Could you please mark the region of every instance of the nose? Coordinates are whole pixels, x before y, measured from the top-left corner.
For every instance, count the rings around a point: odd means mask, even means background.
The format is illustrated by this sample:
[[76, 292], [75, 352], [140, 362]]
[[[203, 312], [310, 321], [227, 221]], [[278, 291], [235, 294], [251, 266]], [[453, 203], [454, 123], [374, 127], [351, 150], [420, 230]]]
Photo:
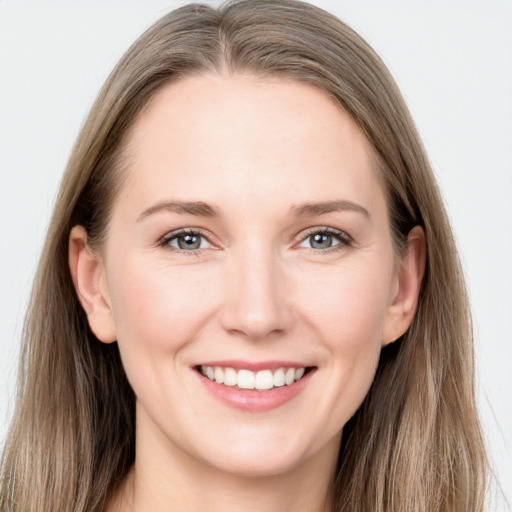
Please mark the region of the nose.
[[244, 337], [251, 340], [261, 340], [273, 338], [282, 335], [290, 329], [293, 323], [293, 314], [289, 299], [287, 281], [283, 266], [278, 257], [270, 251], [246, 251], [251, 254], [238, 255], [230, 263], [227, 274], [224, 305], [221, 314], [221, 322], [224, 329], [232, 334]]

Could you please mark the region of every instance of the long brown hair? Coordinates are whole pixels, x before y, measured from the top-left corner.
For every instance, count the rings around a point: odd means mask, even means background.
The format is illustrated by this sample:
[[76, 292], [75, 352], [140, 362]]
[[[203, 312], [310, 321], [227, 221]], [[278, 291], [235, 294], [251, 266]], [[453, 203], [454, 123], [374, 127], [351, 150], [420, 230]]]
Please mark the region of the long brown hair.
[[313, 84], [335, 100], [366, 134], [378, 159], [385, 184], [395, 245], [400, 249], [413, 225], [421, 225], [426, 233], [427, 267], [413, 324], [400, 340], [383, 350], [374, 383], [359, 410], [344, 428], [335, 485], [335, 511], [368, 512], [467, 512], [483, 510], [487, 464], [475, 405], [471, 321], [464, 282], [450, 226], [426, 154], [399, 90], [382, 61], [361, 37], [333, 16], [320, 9], [294, 0], [240, 0], [226, 3], [218, 9], [196, 4], [184, 6], [166, 15], [140, 37], [121, 59], [102, 89], [77, 140], [64, 175], [36, 277], [24, 329], [17, 402], [2, 458], [0, 508], [3, 512], [101, 511], [112, 492], [122, 483], [134, 461], [134, 396], [125, 376], [116, 344], [105, 345], [95, 338], [75, 294], [68, 267], [68, 240], [71, 228], [78, 223], [86, 227], [90, 241], [100, 247], [126, 164], [122, 155], [129, 131], [139, 113], [163, 85], [194, 74], [209, 72], [275, 77]]

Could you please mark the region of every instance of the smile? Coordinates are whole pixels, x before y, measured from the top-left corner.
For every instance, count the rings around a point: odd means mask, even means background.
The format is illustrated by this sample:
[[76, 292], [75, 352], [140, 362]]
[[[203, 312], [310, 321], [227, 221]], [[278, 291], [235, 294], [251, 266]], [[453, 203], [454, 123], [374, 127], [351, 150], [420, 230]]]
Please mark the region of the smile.
[[306, 367], [295, 368], [291, 367], [287, 368], [282, 367], [274, 370], [268, 369], [257, 371], [253, 371], [246, 369], [237, 369], [229, 367], [212, 366], [202, 365], [198, 368], [202, 374], [210, 380], [223, 385], [237, 388], [243, 390], [248, 390], [267, 391], [277, 387], [289, 386], [295, 382], [303, 378], [306, 372]]
[[263, 412], [278, 408], [291, 401], [305, 390], [317, 370], [317, 366], [303, 366], [297, 363], [280, 361], [255, 363], [239, 361], [217, 361], [213, 363], [199, 364], [193, 368], [201, 383], [209, 394], [232, 408], [250, 412]]

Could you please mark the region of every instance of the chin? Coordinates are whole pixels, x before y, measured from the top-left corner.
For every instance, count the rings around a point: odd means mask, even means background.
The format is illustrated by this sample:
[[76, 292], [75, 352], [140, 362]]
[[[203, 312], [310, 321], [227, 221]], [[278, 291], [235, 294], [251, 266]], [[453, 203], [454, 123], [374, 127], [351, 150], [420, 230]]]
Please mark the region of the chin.
[[220, 471], [226, 473], [243, 477], [265, 477], [281, 475], [292, 471], [300, 466], [303, 462], [309, 458], [307, 446], [303, 443], [289, 435], [284, 439], [280, 436], [272, 437], [261, 435], [247, 435], [240, 439], [233, 439], [217, 444], [213, 450], [209, 450], [204, 445], [203, 460]]
[[285, 474], [290, 472], [299, 466], [301, 461], [297, 454], [290, 456], [284, 456], [281, 454], [267, 454], [263, 452], [256, 456], [246, 456], [239, 454], [232, 454], [226, 453], [223, 462], [216, 461], [215, 465], [221, 472], [246, 478], [258, 478], [271, 477]]

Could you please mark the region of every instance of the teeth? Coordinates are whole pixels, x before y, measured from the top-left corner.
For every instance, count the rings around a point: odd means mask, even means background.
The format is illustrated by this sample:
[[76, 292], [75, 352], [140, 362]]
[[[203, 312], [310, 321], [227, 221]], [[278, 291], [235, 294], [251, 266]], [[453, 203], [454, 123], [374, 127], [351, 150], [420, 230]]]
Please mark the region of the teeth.
[[247, 370], [240, 370], [238, 373], [238, 387], [242, 389], [254, 389], [255, 385], [255, 376], [254, 372]]
[[259, 371], [256, 375], [255, 388], [259, 390], [267, 390], [273, 388], [273, 373], [269, 370], [265, 370], [263, 371]]
[[215, 381], [220, 384], [222, 384], [224, 381], [224, 373], [221, 367], [215, 367], [214, 370]]
[[228, 368], [205, 366], [201, 366], [199, 371], [210, 380], [214, 381], [219, 384], [223, 384], [229, 386], [237, 386], [241, 389], [246, 389], [250, 390], [255, 389], [261, 391], [292, 384], [296, 381], [300, 380], [305, 374], [305, 367], [295, 368], [281, 368], [274, 370], [264, 370], [256, 372], [244, 369], [236, 370], [232, 368]]
[[303, 376], [305, 371], [305, 368], [298, 368], [295, 372], [294, 380], [296, 381], [300, 380]]
[[285, 384], [288, 385], [292, 384], [295, 380], [295, 371], [293, 368], [289, 368], [286, 372], [285, 377]]
[[274, 372], [274, 383], [273, 381], [274, 386], [279, 387], [280, 387], [285, 385], [285, 373], [283, 368], [280, 368]]
[[237, 374], [235, 370], [231, 368], [226, 368], [224, 372], [224, 383], [228, 386], [236, 386], [238, 382], [237, 378]]

